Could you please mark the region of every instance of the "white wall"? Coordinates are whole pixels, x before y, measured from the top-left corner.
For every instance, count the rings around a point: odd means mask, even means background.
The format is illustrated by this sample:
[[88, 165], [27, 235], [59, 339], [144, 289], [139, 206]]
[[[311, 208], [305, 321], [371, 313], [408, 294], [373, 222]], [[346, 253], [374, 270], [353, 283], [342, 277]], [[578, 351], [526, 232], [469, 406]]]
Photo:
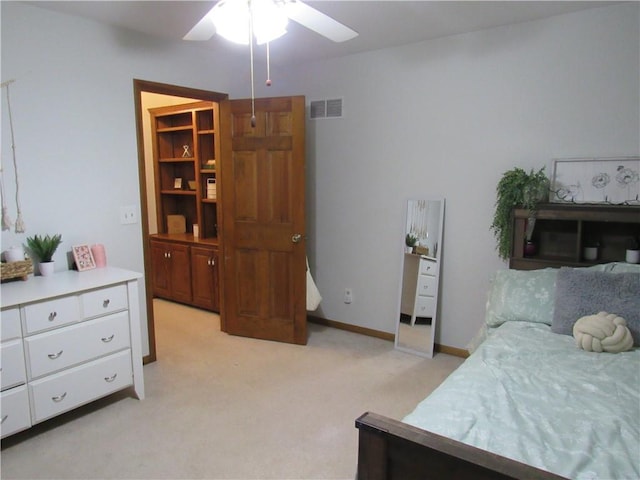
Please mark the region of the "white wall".
[[[464, 348], [481, 324], [490, 272], [507, 266], [497, 258], [491, 226], [496, 186], [503, 172], [516, 166], [538, 169], [558, 157], [629, 155], [640, 153], [639, 96], [639, 7], [638, 3], [582, 11], [545, 20], [439, 39], [423, 43], [298, 66], [280, 75], [285, 81], [281, 91], [300, 90], [310, 99], [344, 97], [345, 119], [308, 121], [309, 226], [311, 267], [323, 298], [318, 315], [331, 319], [393, 333], [397, 311], [400, 268], [398, 249], [402, 248], [405, 199], [434, 195], [446, 196], [443, 260], [441, 320], [437, 343]], [[344, 287], [353, 288], [354, 302], [348, 305], [343, 303]]]
[[[596, 9], [524, 24], [283, 69], [272, 68], [273, 88], [258, 87], [258, 96], [304, 94], [309, 99], [344, 96], [345, 119], [308, 122], [307, 151], [309, 250], [314, 274], [324, 299], [318, 313], [326, 318], [393, 333], [398, 303], [404, 201], [425, 195], [443, 195], [447, 199], [443, 250], [442, 320], [437, 342], [463, 349], [481, 323], [489, 274], [505, 265], [498, 260], [490, 228], [496, 185], [502, 172], [515, 166], [534, 168], [547, 164], [552, 157], [639, 153], [639, 7], [638, 3]], [[2, 1], [2, 80], [17, 79], [11, 88], [23, 211], [29, 234], [62, 232], [66, 251], [75, 243], [105, 243], [109, 264], [142, 270], [141, 225], [122, 226], [118, 218], [120, 205], [139, 204], [139, 194], [132, 78], [231, 93], [231, 97], [247, 96], [246, 65], [190, 44], [157, 40], [23, 4]], [[8, 199], [13, 197], [5, 101], [2, 108], [2, 155]], [[24, 235], [2, 232], [2, 247], [24, 241]], [[354, 303], [342, 303], [344, 287], [353, 288]]]
[[[211, 58], [230, 64], [221, 57], [209, 51], [180, 43], [163, 41], [111, 28], [89, 21], [18, 3], [2, 1], [1, 5], [2, 23], [2, 81], [16, 79], [10, 88], [20, 186], [20, 199], [27, 230], [25, 234], [2, 232], [2, 249], [25, 242], [26, 235], [62, 233], [63, 243], [55, 257], [58, 270], [67, 269], [66, 253], [72, 245], [99, 242], [105, 245], [109, 264], [138, 271], [143, 271], [141, 224], [121, 225], [119, 220], [120, 206], [135, 204], [140, 214], [138, 168], [133, 89], [133, 78], [224, 92], [231, 83], [229, 71], [216, 67]], [[11, 151], [5, 93], [2, 89], [2, 159], [6, 192], [12, 218], [16, 218]], [[146, 308], [142, 305], [142, 319], [146, 318]]]

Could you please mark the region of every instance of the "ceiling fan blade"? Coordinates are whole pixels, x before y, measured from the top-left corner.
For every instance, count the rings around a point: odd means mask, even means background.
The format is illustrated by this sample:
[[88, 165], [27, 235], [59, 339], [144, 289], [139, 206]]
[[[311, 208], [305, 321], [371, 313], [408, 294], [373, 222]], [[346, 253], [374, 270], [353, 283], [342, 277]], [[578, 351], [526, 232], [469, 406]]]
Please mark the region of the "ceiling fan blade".
[[215, 27], [210, 17], [213, 10], [212, 8], [184, 37], [183, 36], [183, 40], [198, 41], [202, 41], [210, 39], [216, 32]]
[[291, 0], [285, 4], [285, 11], [288, 17], [303, 26], [335, 42], [343, 42], [358, 36], [357, 32], [319, 11], [297, 0]]

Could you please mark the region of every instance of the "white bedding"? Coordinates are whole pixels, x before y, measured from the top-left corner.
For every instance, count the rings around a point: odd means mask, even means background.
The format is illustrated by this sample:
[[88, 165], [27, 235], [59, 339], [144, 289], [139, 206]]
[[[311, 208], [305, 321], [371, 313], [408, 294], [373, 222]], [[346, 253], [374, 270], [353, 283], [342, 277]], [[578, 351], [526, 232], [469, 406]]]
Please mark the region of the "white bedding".
[[573, 337], [551, 333], [548, 325], [525, 322], [507, 322], [493, 332], [477, 350], [403, 421], [410, 424], [569, 478], [580, 479], [640, 479], [640, 349], [617, 354], [587, 352], [576, 348]]

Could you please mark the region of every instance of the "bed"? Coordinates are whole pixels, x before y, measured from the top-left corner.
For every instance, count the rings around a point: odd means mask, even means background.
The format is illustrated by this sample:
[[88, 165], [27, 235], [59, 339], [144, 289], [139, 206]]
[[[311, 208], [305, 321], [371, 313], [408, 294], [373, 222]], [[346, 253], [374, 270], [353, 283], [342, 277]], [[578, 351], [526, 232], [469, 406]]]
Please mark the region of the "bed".
[[[640, 479], [640, 275], [640, 266], [614, 263], [587, 268], [567, 268], [526, 271], [508, 270], [496, 272], [488, 299], [483, 340], [463, 364], [401, 421], [368, 412], [355, 421], [359, 430], [358, 479], [560, 479]], [[619, 353], [599, 353], [578, 348], [573, 336], [573, 324], [584, 315], [591, 315], [594, 308], [603, 307], [625, 317], [636, 346]]]

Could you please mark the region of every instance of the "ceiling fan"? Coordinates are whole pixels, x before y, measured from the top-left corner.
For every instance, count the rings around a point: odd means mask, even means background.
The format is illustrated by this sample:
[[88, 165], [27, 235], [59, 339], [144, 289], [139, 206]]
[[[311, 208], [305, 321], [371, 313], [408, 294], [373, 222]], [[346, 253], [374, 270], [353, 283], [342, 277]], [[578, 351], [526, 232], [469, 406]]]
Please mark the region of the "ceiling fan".
[[298, 0], [220, 0], [182, 39], [200, 41], [209, 39], [217, 33], [228, 39], [237, 43], [249, 44], [252, 31], [258, 44], [268, 42], [286, 33], [286, 26], [288, 18], [309, 29], [335, 42], [343, 42], [356, 37], [358, 33], [316, 9]]

